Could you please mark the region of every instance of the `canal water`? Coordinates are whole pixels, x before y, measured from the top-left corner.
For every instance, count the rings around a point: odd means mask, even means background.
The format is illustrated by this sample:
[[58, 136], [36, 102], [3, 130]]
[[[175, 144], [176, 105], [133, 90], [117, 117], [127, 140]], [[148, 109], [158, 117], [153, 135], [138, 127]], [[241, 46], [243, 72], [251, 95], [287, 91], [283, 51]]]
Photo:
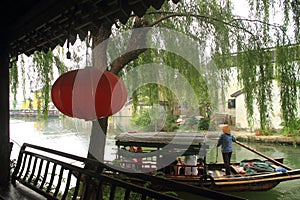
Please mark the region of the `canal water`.
[[[67, 118], [62, 119], [52, 118], [45, 122], [36, 120], [32, 118], [12, 118], [10, 122], [10, 127], [11, 139], [14, 143], [13, 150], [11, 156], [12, 159], [16, 159], [21, 145], [25, 142], [34, 144], [81, 156], [86, 157], [88, 150], [91, 128], [91, 122]], [[249, 199], [258, 200], [280, 200], [284, 199], [291, 200], [296, 200], [300, 199], [300, 179], [298, 180], [287, 181], [281, 183], [273, 189], [263, 192], [236, 192], [231, 194]], [[272, 158], [284, 158], [284, 164], [289, 166], [292, 168], [300, 168], [300, 147], [285, 146], [270, 144], [244, 143]], [[105, 152], [104, 160], [114, 160], [116, 148], [114, 144], [114, 137], [118, 134], [117, 131], [109, 131], [107, 138]], [[255, 154], [235, 144], [232, 159], [232, 161], [240, 161], [244, 159], [262, 158]], [[207, 162], [222, 162], [222, 158], [221, 153], [216, 151], [216, 147], [209, 148], [209, 153], [207, 156]], [[194, 200], [195, 198], [186, 196], [186, 200]], [[208, 141], [213, 144], [216, 141]]]

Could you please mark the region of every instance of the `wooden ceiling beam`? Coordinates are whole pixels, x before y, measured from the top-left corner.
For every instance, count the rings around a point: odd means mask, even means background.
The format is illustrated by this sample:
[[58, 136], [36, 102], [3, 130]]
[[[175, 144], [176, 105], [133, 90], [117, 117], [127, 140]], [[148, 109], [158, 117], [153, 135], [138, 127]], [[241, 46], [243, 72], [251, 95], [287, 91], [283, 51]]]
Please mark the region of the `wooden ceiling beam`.
[[[68, 37], [70, 42], [74, 43], [78, 33], [82, 41], [90, 30], [93, 35], [98, 34], [98, 27], [103, 23], [108, 23], [113, 24], [118, 19], [121, 23], [125, 24], [128, 20], [133, 11], [138, 16], [143, 16], [149, 7], [152, 6], [157, 10], [161, 7], [165, 0], [49, 0], [47, 1], [40, 1], [35, 5], [23, 16], [19, 16], [19, 20], [12, 24], [9, 33], [10, 48], [11, 54], [16, 55], [21, 53], [31, 54], [37, 45], [36, 50], [48, 45], [50, 47], [54, 46], [54, 43], [63, 44]], [[34, 4], [38, 1], [30, 0], [30, 3]], [[173, 2], [178, 0], [172, 0]]]
[[49, 0], [45, 1], [40, 1], [40, 3], [34, 6], [26, 15], [22, 17], [19, 21], [12, 25], [12, 35], [11, 39], [14, 40], [20, 37], [25, 33], [27, 33], [35, 29], [40, 26], [46, 22], [53, 21], [58, 16], [62, 14], [60, 13], [64, 13], [66, 8], [70, 8], [68, 9], [74, 8], [75, 4], [75, 0]]

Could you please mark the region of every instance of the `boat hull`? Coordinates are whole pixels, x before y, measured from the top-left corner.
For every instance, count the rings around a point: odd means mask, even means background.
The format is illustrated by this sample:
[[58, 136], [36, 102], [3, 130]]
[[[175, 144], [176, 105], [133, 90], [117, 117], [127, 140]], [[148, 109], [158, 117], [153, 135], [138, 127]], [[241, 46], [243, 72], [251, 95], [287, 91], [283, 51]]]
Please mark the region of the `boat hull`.
[[255, 177], [253, 177], [254, 179], [250, 181], [250, 180], [244, 181], [246, 180], [230, 180], [230, 178], [226, 178], [226, 181], [219, 180], [213, 180], [213, 182], [209, 180], [201, 186], [200, 182], [200, 178], [199, 177], [191, 178], [187, 178], [183, 177], [183, 178], [176, 177], [173, 178], [169, 177], [170, 180], [172, 180], [191, 185], [200, 187], [202, 186], [218, 191], [225, 192], [229, 192], [258, 191], [266, 191], [271, 189], [277, 186], [281, 181], [257, 181], [261, 179], [255, 179]]
[[168, 179], [188, 184], [196, 186], [203, 186], [215, 190], [224, 192], [235, 191], [241, 192], [244, 191], [264, 191], [269, 190], [275, 187], [281, 182], [300, 178], [300, 168], [295, 170], [289, 170], [285, 172], [279, 172], [265, 173], [254, 175], [246, 176], [248, 175], [240, 175], [226, 176], [207, 178], [206, 181], [200, 181], [201, 177], [199, 176], [189, 176], [191, 177], [183, 176], [167, 176]]
[[[199, 167], [197, 175], [181, 175], [177, 173], [172, 175], [170, 174], [164, 174], [164, 179], [166, 179], [190, 185], [198, 187], [205, 187], [216, 191], [225, 192], [262, 191], [266, 191], [271, 189], [277, 186], [281, 182], [300, 178], [300, 169], [292, 170], [287, 170], [283, 172], [262, 172], [249, 175], [245, 174], [239, 174], [234, 171], [235, 167], [232, 167], [232, 175], [228, 176], [224, 176], [224, 165], [220, 163], [216, 164], [207, 164], [207, 171], [209, 175], [204, 176], [199, 174], [203, 174], [203, 167]], [[158, 184], [152, 187], [157, 190], [168, 190], [172, 189], [162, 183], [161, 185]], [[188, 166], [173, 165], [178, 169], [174, 171], [179, 171], [179, 168], [186, 167]], [[155, 168], [154, 171], [150, 172], [145, 171], [144, 173], [151, 175], [155, 175]], [[144, 163], [142, 163], [142, 169], [146, 169], [147, 165]], [[232, 164], [236, 165], [239, 163], [234, 163]]]

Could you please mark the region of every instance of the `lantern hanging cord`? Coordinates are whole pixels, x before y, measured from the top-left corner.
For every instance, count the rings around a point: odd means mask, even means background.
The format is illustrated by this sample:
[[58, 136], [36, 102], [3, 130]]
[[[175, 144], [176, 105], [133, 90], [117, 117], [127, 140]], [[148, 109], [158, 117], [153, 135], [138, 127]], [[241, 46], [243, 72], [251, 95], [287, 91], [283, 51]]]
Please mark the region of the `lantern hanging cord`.
[[86, 38], [86, 67], [91, 66], [91, 63], [90, 58], [91, 60], [89, 53], [89, 48], [91, 47], [90, 44], [91, 36], [89, 31]]
[[70, 36], [71, 22], [71, 17], [69, 20], [68, 30], [67, 41], [67, 48], [68, 50], [66, 54], [67, 59], [71, 59], [71, 54], [69, 50]]
[[69, 50], [70, 36], [71, 32], [70, 34], [71, 30], [72, 20], [75, 14], [76, 10], [76, 4], [72, 13], [70, 9], [70, 11], [71, 15], [70, 13], [69, 20], [68, 28], [67, 39], [67, 48], [68, 50], [66, 54], [67, 59], [71, 59], [71, 54]]

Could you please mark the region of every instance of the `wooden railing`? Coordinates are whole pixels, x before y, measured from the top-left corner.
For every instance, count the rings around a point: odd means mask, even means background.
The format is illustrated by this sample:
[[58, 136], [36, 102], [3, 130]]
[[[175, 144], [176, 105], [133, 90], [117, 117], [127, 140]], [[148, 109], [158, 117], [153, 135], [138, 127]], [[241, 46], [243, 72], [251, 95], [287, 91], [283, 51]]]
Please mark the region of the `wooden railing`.
[[[21, 148], [16, 167], [12, 175], [12, 184], [16, 186], [18, 182], [24, 185], [51, 200], [66, 199], [101, 200], [105, 197], [111, 200], [118, 199], [122, 199], [126, 200], [133, 199], [156, 199], [173, 200], [181, 198], [158, 192], [144, 186], [145, 183], [157, 186], [170, 186], [171, 190], [191, 193], [203, 197], [214, 199], [241, 199], [241, 198], [214, 191], [204, 188], [188, 185], [142, 173], [137, 173], [119, 168], [115, 166], [114, 167], [89, 159], [69, 154], [55, 150], [25, 143]], [[92, 170], [84, 168], [86, 166], [93, 166]], [[128, 178], [118, 178], [115, 176], [125, 176]], [[135, 180], [129, 183], [128, 180]]]
[[[179, 199], [176, 197], [157, 192], [139, 185], [134, 184], [117, 179], [104, 174], [98, 173], [92, 170], [84, 169], [84, 165], [88, 163], [99, 168], [101, 167], [98, 162], [84, 158], [76, 156], [50, 149], [29, 144], [24, 144], [20, 151], [16, 167], [12, 175], [12, 182], [15, 186], [17, 181], [28, 187], [49, 199], [77, 199], [81, 197], [82, 199], [102, 199], [103, 193], [103, 188], [107, 188], [110, 192], [106, 192], [110, 199], [119, 199], [116, 195], [118, 191], [123, 191], [123, 199], [132, 199], [131, 196], [139, 197], [139, 199], [145, 199], [149, 197], [156, 199]], [[92, 198], [88, 187], [93, 187], [94, 194]], [[80, 190], [84, 184], [87, 188]]]

